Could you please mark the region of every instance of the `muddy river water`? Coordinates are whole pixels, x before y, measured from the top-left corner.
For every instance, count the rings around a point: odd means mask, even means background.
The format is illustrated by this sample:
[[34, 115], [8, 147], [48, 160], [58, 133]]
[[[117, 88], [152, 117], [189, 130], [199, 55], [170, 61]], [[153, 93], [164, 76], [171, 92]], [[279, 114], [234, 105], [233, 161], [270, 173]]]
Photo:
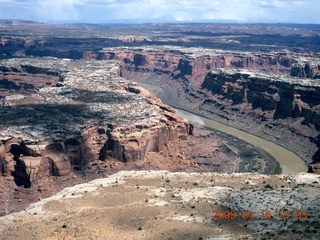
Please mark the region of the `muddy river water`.
[[[256, 136], [229, 126], [220, 123], [207, 118], [202, 117], [193, 113], [185, 111], [179, 109], [175, 109], [178, 115], [185, 118], [190, 121], [197, 122], [205, 126], [206, 127], [218, 130], [234, 136], [240, 138], [245, 141], [257, 147], [262, 149], [267, 152], [275, 158], [279, 163], [282, 170], [282, 173], [286, 174], [303, 172], [307, 172], [307, 167], [303, 160], [296, 155], [292, 152], [274, 143], [268, 141]], [[157, 95], [163, 90], [161, 88], [150, 84], [139, 83], [139, 85], [147, 89]]]

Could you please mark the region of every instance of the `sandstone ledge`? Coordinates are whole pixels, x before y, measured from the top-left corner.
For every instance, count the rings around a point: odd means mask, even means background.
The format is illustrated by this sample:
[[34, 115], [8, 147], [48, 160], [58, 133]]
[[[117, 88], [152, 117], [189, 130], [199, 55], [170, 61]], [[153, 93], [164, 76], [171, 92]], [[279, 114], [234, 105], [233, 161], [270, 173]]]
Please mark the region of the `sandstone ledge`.
[[[9, 82], [13, 79], [33, 75], [45, 78], [52, 75], [57, 76], [56, 82], [49, 83], [47, 87], [34, 87], [31, 92], [22, 85], [0, 98], [2, 105], [0, 109], [0, 169], [3, 176], [14, 176], [16, 184], [28, 187], [35, 181], [47, 175], [61, 176], [69, 174], [75, 166], [80, 167], [109, 159], [115, 159], [125, 162], [143, 160], [150, 151], [160, 151], [170, 140], [185, 139], [192, 133], [192, 127], [186, 120], [176, 115], [172, 109], [153, 96], [147, 91], [124, 79], [119, 77], [121, 69], [118, 61], [75, 61], [67, 59], [60, 59], [48, 58], [46, 59], [13, 59], [0, 62], [3, 78]], [[34, 86], [32, 82], [27, 83]]]
[[[276, 74], [267, 74], [263, 72], [255, 70], [223, 69], [211, 70], [202, 81], [200, 87], [192, 86], [188, 79], [180, 78], [176, 79], [168, 75], [163, 74], [158, 76], [154, 73], [138, 73], [130, 71], [124, 71], [124, 76], [130, 79], [134, 79], [139, 82], [150, 84], [161, 87], [162, 91], [158, 95], [165, 103], [235, 127], [278, 144], [286, 148], [295, 153], [307, 163], [319, 161], [319, 125], [320, 121], [319, 114], [320, 88], [317, 79], [302, 79]], [[164, 77], [167, 81], [163, 81]]]

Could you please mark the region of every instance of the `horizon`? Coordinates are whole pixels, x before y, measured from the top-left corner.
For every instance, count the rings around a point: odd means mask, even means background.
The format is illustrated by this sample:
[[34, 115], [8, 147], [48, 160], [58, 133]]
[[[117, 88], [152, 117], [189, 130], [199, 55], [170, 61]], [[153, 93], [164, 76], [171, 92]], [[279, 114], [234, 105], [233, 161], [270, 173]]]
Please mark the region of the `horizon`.
[[44, 22], [36, 20], [28, 19], [13, 18], [9, 19], [0, 19], [0, 23], [6, 21], [13, 21], [11, 22], [17, 21], [26, 22], [26, 24], [33, 24], [56, 25], [80, 25], [84, 24], [91, 25], [138, 25], [161, 24], [208, 24], [243, 25], [255, 25], [286, 26], [294, 25], [297, 26], [301, 25], [302, 26], [309, 26], [314, 25], [319, 27], [320, 23], [309, 23], [287, 22], [245, 22], [226, 20], [216, 20], [216, 19], [204, 21], [159, 21], [160, 20], [152, 21], [148, 21], [151, 19], [124, 19], [108, 20], [104, 22], [87, 22], [79, 20], [58, 20], [54, 21], [52, 20]]
[[317, 0], [311, 0], [307, 3], [302, 0], [274, 0], [270, 1], [260, 0], [249, 0], [245, 2], [241, 2], [234, 0], [205, 0], [200, 2], [193, 0], [184, 1], [170, 0], [73, 0], [46, 0], [42, 1], [38, 0], [0, 0], [0, 19], [7, 20], [21, 20], [36, 21], [46, 23], [85, 23], [89, 24], [120, 23], [128, 24], [133, 23], [214, 23], [264, 24], [320, 24], [320, 20], [318, 17], [318, 9], [320, 9], [320, 2]]

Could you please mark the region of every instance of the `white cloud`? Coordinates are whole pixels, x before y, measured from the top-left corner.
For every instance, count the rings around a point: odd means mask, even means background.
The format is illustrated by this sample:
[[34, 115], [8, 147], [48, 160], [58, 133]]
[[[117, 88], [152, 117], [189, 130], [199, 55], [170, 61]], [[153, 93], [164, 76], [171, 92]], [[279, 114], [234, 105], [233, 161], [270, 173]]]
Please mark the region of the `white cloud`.
[[111, 5], [128, 4], [135, 4], [143, 2], [143, 0], [78, 0], [83, 4], [88, 5], [105, 6]]
[[320, 5], [320, 0], [314, 0], [305, 1], [301, 0], [247, 0], [245, 1], [231, 0], [130, 0], [0, 0], [0, 18], [28, 18], [42, 21], [55, 20], [79, 20], [89, 22], [102, 22], [108, 19], [123, 19], [138, 18], [145, 19], [165, 17], [171, 16], [177, 19], [226, 19], [239, 21], [258, 22], [289, 22], [312, 23], [320, 23], [319, 13]]
[[79, 18], [79, 14], [77, 10], [76, 9], [76, 5], [81, 3], [80, 0], [53, 0], [55, 1], [47, 0], [38, 0], [36, 1], [35, 2], [35, 12], [38, 17], [42, 20], [70, 20], [77, 19]]

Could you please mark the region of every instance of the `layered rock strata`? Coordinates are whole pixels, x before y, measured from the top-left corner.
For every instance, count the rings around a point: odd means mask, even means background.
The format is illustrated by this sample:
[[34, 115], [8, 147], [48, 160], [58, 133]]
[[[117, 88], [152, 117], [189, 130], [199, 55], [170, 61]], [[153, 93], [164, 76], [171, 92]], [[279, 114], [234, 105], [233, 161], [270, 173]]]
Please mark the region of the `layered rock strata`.
[[[320, 161], [318, 148], [320, 120], [320, 82], [315, 79], [301, 79], [283, 76], [284, 75], [267, 75], [257, 71], [235, 70], [230, 69], [228, 70], [219, 69], [209, 72], [202, 85], [202, 94], [208, 94], [206, 99], [199, 105], [199, 109], [210, 111], [210, 106], [220, 109], [216, 112], [232, 123], [239, 126], [236, 121], [242, 122], [242, 127], [248, 131], [256, 134], [263, 135], [268, 138], [274, 138], [286, 147], [291, 146], [307, 163]], [[256, 123], [253, 125], [244, 125], [244, 118], [251, 115]], [[250, 130], [251, 126], [260, 126]]]
[[303, 78], [313, 78], [320, 79], [320, 60], [318, 59], [299, 59], [298, 61], [293, 64], [292, 65], [291, 72], [291, 76], [293, 76]]
[[[192, 133], [192, 126], [184, 119], [176, 115], [173, 110], [147, 91], [120, 77], [119, 63], [115, 61], [74, 61], [66, 59], [50, 59], [13, 59], [1, 62], [2, 77], [8, 84], [0, 86], [4, 93], [7, 87], [7, 93], [0, 98], [1, 103], [0, 114], [0, 171], [2, 178], [13, 179], [16, 185], [28, 188], [49, 176], [67, 176], [71, 174], [73, 169], [81, 169], [87, 166], [97, 165], [110, 159], [126, 162], [143, 160], [149, 152], [160, 152], [169, 141], [179, 139], [187, 139], [188, 135]], [[30, 91], [22, 82], [27, 80], [34, 84]], [[14, 79], [22, 78], [20, 85]], [[10, 88], [13, 83], [20, 87]], [[41, 82], [47, 82], [44, 87]], [[50, 79], [45, 80], [48, 74]]]
[[265, 118], [277, 119], [294, 118], [303, 118], [303, 122], [309, 124], [320, 125], [320, 113], [319, 109], [320, 99], [320, 82], [316, 80], [291, 78], [279, 75], [264, 74], [260, 72], [230, 69], [229, 70], [221, 69], [217, 69], [208, 73], [201, 88], [209, 90], [213, 93], [221, 95], [232, 101], [233, 105], [241, 104], [245, 104], [253, 110], [259, 108], [263, 111], [270, 112]]
[[163, 46], [159, 47], [153, 46], [154, 47], [134, 48], [105, 48], [98, 52], [89, 51], [84, 53], [84, 59], [114, 59], [123, 61], [129, 71], [134, 71], [138, 69], [141, 72], [153, 72], [174, 74], [177, 77], [185, 77], [193, 85], [200, 85], [205, 76], [211, 69], [220, 68], [244, 68], [264, 70], [279, 72], [289, 72], [292, 65], [299, 56], [291, 52], [252, 53], [246, 52], [237, 52], [197, 48], [189, 48], [169, 46]]
[[[240, 53], [207, 49], [162, 47], [138, 48], [106, 48], [98, 53], [87, 54], [85, 58], [100, 59], [117, 59], [123, 62], [123, 74], [125, 78], [156, 85], [165, 89], [159, 96], [167, 103], [183, 109], [194, 111], [197, 113], [240, 128], [277, 143], [295, 152], [308, 163], [319, 160], [319, 142], [318, 138], [319, 120], [318, 106], [319, 102], [319, 81], [312, 78], [317, 78], [318, 58], [308, 58], [304, 56], [288, 52], [278, 53]], [[214, 74], [208, 69], [216, 69], [220, 67], [226, 71], [218, 70], [220, 77], [211, 88], [208, 83]], [[312, 63], [314, 67], [304, 67], [301, 71], [296, 69], [303, 63], [308, 66]], [[249, 69], [237, 72], [234, 67], [238, 69]]]
[[193, 86], [188, 80], [188, 75], [184, 78], [172, 76], [165, 74], [150, 73], [139, 71], [128, 71], [124, 68], [124, 77], [159, 86], [163, 89], [158, 95], [166, 103], [196, 113], [249, 132], [276, 143], [289, 149], [297, 154], [307, 163], [319, 161], [319, 103], [319, 81], [316, 79], [303, 79], [251, 70], [222, 69], [210, 71], [202, 81], [200, 86]]
[[[231, 50], [224, 46], [221, 48], [209, 48], [205, 43], [203, 47], [201, 39], [191, 38], [195, 32], [190, 32], [190, 36], [176, 40], [173, 44], [169, 38], [160, 40], [151, 40], [152, 37], [134, 36], [123, 36], [118, 39], [113, 36], [109, 38], [102, 37], [97, 39], [82, 39], [77, 36], [79, 29], [74, 29], [70, 28], [71, 33], [75, 34], [74, 38], [64, 38], [64, 40], [41, 36], [42, 33], [32, 29], [38, 38], [6, 37], [0, 38], [0, 53], [4, 56], [51, 56], [60, 58], [83, 59], [103, 59], [108, 60], [112, 59], [121, 60], [127, 63], [132, 63], [131, 67], [135, 68], [141, 66], [147, 70], [164, 71], [181, 71], [181, 75], [189, 75], [189, 80], [201, 80], [209, 70], [216, 68], [223, 68], [228, 67], [256, 69], [274, 72], [291, 72], [292, 76], [316, 78], [315, 77], [319, 76], [317, 66], [314, 65], [314, 61], [318, 61], [319, 53], [310, 51], [300, 52], [285, 50], [273, 49], [274, 45], [267, 51], [260, 51], [255, 49], [257, 44], [242, 43], [238, 41], [229, 40], [230, 45], [236, 45], [235, 49]], [[60, 35], [60, 29], [52, 29], [51, 35], [55, 31]], [[198, 43], [188, 46], [188, 42]], [[222, 38], [214, 41], [224, 42]], [[246, 49], [237, 50], [240, 46]], [[45, 27], [42, 31], [49, 31]], [[306, 62], [308, 58], [313, 59]]]

